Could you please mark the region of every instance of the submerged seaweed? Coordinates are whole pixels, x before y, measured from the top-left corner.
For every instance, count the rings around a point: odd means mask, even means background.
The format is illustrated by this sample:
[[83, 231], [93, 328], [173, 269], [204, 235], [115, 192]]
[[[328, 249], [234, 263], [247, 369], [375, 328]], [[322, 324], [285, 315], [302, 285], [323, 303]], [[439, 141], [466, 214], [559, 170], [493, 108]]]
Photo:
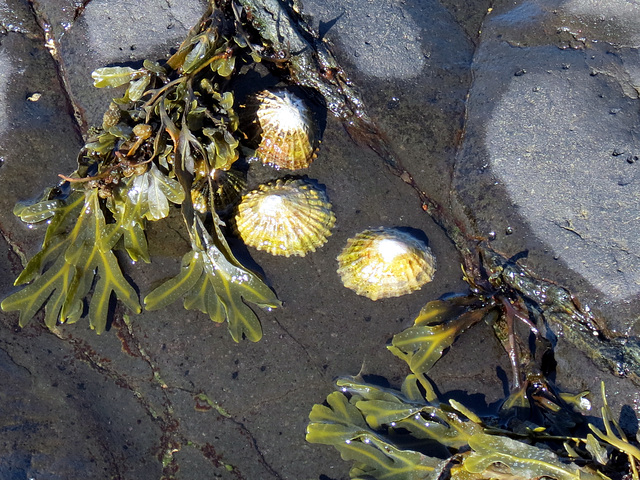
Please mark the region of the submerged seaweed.
[[[26, 287], [2, 300], [2, 310], [20, 312], [20, 325], [24, 326], [45, 305], [45, 323], [49, 328], [76, 321], [84, 314], [84, 300], [91, 293], [88, 315], [91, 327], [101, 334], [106, 328], [110, 300], [113, 294], [137, 314], [141, 309], [135, 289], [123, 275], [113, 250], [122, 244], [132, 261], [150, 261], [145, 234], [145, 222], [161, 220], [169, 215], [171, 204], [179, 205], [193, 250], [185, 255], [181, 272], [174, 278], [150, 293], [145, 300], [147, 309], [159, 308], [185, 295], [185, 308], [196, 308], [206, 313], [216, 322], [227, 321], [232, 338], [237, 342], [244, 336], [252, 341], [260, 340], [262, 333], [258, 319], [245, 301], [267, 309], [281, 305], [273, 292], [254, 274], [241, 265], [231, 252], [222, 233], [216, 209], [216, 172], [229, 170], [238, 158], [237, 116], [234, 110], [234, 96], [226, 88], [244, 41], [234, 36], [235, 23], [212, 4], [200, 22], [191, 31], [176, 53], [163, 66], [146, 60], [141, 68], [107, 67], [98, 69], [92, 74], [96, 88], [127, 86], [124, 95], [113, 100], [103, 117], [103, 126], [94, 130], [79, 156], [79, 168], [58, 187], [47, 192], [39, 203], [16, 207], [15, 213], [26, 223], [49, 222], [41, 251], [31, 259], [15, 283]], [[212, 217], [213, 228], [208, 232], [199, 211]], [[199, 198], [197, 212], [192, 202], [192, 195]]]
[[[310, 422], [307, 428], [307, 441], [333, 446], [340, 452], [343, 459], [356, 462], [350, 472], [351, 478], [395, 479], [401, 480], [451, 478], [458, 479], [513, 478], [526, 479], [545, 477], [561, 480], [570, 480], [603, 478], [590, 469], [575, 462], [563, 460], [567, 452], [555, 452], [547, 447], [543, 428], [538, 434], [531, 432], [531, 439], [514, 439], [512, 432], [488, 429], [481, 419], [457, 402], [452, 401], [448, 404], [427, 401], [420, 393], [415, 375], [408, 375], [400, 392], [380, 389], [376, 386], [365, 384], [356, 379], [340, 379], [337, 384], [340, 391], [331, 393], [327, 398], [327, 405], [314, 405], [309, 417]], [[570, 439], [585, 444], [587, 439]]]
[[[58, 321], [73, 323], [82, 316], [84, 305], [83, 300], [91, 288], [95, 275], [99, 276], [89, 306], [90, 326], [100, 333], [105, 329], [110, 299], [112, 292], [134, 312], [139, 313], [140, 307], [135, 290], [123, 276], [115, 256], [111, 249], [124, 233], [135, 238], [135, 226], [130, 225], [125, 229], [122, 221], [124, 214], [114, 223], [106, 224], [97, 189], [84, 191], [73, 190], [65, 199], [44, 200], [30, 207], [18, 207], [15, 213], [28, 223], [48, 219], [49, 223], [41, 251], [33, 257], [14, 284], [19, 285], [33, 281], [28, 286], [2, 301], [2, 308], [7, 311], [20, 310], [20, 325], [24, 326], [45, 303], [45, 324], [50, 328], [54, 328]], [[135, 249], [146, 252], [146, 241], [144, 247], [139, 244]]]
[[[499, 338], [508, 344], [510, 335], [500, 333], [505, 327], [506, 317], [519, 317], [531, 328], [527, 320], [499, 290], [491, 292], [470, 282], [474, 294], [429, 302], [421, 311], [412, 325], [394, 336], [387, 349], [408, 364], [410, 371], [399, 391], [365, 383], [361, 377], [340, 378], [336, 383], [338, 391], [330, 394], [323, 405], [315, 405], [310, 412], [306, 438], [308, 442], [335, 446], [343, 458], [354, 462], [349, 476], [356, 479], [435, 480], [526, 479], [587, 480], [606, 479], [610, 476], [630, 475], [634, 480], [640, 480], [636, 466], [640, 459], [640, 448], [632, 443], [615, 420], [608, 405], [603, 384], [602, 432], [579, 412], [589, 412], [590, 406], [586, 391], [575, 395], [557, 392], [546, 380], [532, 358], [520, 347], [513, 349], [519, 358], [517, 376], [524, 374], [524, 381], [515, 383], [512, 392], [503, 403], [498, 416], [483, 419], [458, 402], [451, 400], [446, 404], [441, 403], [427, 374], [459, 334], [482, 320], [494, 324]], [[585, 425], [592, 432], [584, 437]]]
[[547, 426], [529, 423], [524, 433], [497, 427], [494, 419], [483, 420], [463, 405], [453, 400], [446, 404], [439, 403], [431, 389], [423, 389], [421, 380], [413, 373], [405, 378], [400, 391], [385, 389], [364, 382], [359, 378], [342, 378], [337, 381], [338, 390], [328, 396], [324, 405], [314, 405], [310, 415], [306, 438], [308, 442], [334, 446], [345, 460], [354, 462], [349, 475], [355, 479], [433, 480], [528, 479], [585, 480], [608, 479], [607, 473], [621, 471], [616, 465], [621, 454], [628, 456], [628, 467], [634, 480], [638, 479], [636, 462], [640, 461], [640, 449], [630, 443], [620, 427], [612, 418], [603, 388], [604, 406], [601, 414], [606, 433], [589, 424], [596, 436], [577, 437], [567, 430], [561, 435], [551, 434]]

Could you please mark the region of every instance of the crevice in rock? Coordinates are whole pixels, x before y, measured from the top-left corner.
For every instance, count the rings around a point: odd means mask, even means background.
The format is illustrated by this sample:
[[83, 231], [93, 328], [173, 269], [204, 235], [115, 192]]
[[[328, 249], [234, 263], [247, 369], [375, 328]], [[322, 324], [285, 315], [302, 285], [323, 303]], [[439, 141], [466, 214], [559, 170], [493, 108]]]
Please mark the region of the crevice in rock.
[[29, 4], [34, 18], [42, 31], [46, 49], [48, 50], [53, 60], [58, 80], [64, 93], [69, 110], [72, 114], [74, 121], [74, 126], [80, 137], [84, 138], [88, 128], [88, 123], [85, 117], [83, 109], [78, 106], [74, 100], [69, 83], [63, 59], [61, 55], [60, 44], [58, 40], [54, 35], [52, 25], [46, 13], [37, 0], [29, 0]]

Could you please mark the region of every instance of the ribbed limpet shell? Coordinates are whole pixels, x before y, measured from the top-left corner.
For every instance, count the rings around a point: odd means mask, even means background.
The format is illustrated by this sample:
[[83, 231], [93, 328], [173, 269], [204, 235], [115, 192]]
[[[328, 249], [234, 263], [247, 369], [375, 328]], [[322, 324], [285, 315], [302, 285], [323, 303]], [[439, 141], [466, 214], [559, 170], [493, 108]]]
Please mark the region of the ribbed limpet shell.
[[398, 229], [381, 227], [376, 229], [366, 230], [349, 239], [346, 246], [337, 258], [339, 263], [338, 273], [344, 285], [358, 294], [374, 300], [405, 295], [419, 289], [432, 280], [435, 272], [435, 258], [427, 245], [410, 234]]
[[289, 91], [283, 90], [272, 91], [266, 90], [255, 95], [253, 102], [257, 102], [256, 116], [255, 121], [257, 125], [260, 139], [253, 155], [264, 164], [280, 169], [298, 170], [308, 167], [315, 157], [318, 144], [317, 128], [310, 109], [305, 105], [304, 101]]
[[[213, 187], [213, 195], [214, 207], [217, 212], [221, 212], [230, 207], [237, 202], [246, 186], [246, 180], [244, 172], [232, 169], [226, 171], [217, 169], [212, 171], [211, 178], [211, 184]], [[203, 177], [196, 180], [192, 186], [191, 195], [194, 208], [201, 213], [207, 212], [209, 208], [209, 183], [207, 177]]]
[[238, 212], [235, 218], [235, 228], [245, 244], [275, 255], [289, 256], [294, 255], [303, 256], [325, 244], [335, 223], [335, 217], [325, 192], [307, 181], [300, 179], [279, 180], [265, 184], [245, 195], [238, 206]]

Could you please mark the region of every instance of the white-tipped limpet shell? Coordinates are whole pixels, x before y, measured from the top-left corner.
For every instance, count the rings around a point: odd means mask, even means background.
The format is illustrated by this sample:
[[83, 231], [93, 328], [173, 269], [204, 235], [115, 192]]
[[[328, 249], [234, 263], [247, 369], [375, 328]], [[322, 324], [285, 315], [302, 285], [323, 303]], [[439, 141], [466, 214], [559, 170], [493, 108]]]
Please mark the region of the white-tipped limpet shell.
[[258, 104], [255, 121], [260, 131], [260, 140], [253, 157], [260, 159], [263, 164], [272, 166], [278, 169], [286, 169], [295, 170], [307, 168], [315, 157], [318, 144], [317, 128], [310, 110], [302, 100], [289, 91], [283, 90], [270, 91], [266, 90], [256, 94], [255, 99]]
[[336, 221], [326, 194], [311, 183], [301, 179], [280, 180], [265, 184], [245, 195], [238, 206], [238, 212], [235, 218], [235, 227], [245, 244], [275, 255], [289, 256], [294, 255], [303, 256], [325, 244]]
[[374, 300], [405, 295], [419, 289], [425, 284], [431, 281], [435, 272], [435, 259], [428, 246], [410, 234], [398, 229], [380, 227], [372, 230], [366, 230], [349, 239], [346, 246], [337, 258], [339, 263], [338, 273], [344, 285], [358, 294]]

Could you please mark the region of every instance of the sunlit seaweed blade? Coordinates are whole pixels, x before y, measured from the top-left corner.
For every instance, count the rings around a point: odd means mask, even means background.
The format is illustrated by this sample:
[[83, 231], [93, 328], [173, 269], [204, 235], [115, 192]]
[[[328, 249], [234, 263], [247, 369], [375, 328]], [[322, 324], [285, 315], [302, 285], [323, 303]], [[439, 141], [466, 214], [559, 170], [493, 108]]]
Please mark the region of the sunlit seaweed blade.
[[246, 119], [254, 123], [246, 128], [252, 133], [257, 146], [253, 156], [258, 159], [264, 164], [280, 169], [298, 170], [308, 167], [315, 157], [318, 144], [317, 128], [310, 110], [300, 98], [285, 90], [270, 91], [266, 90], [259, 93], [249, 102], [248, 112], [255, 112], [255, 117]]
[[366, 230], [349, 239], [346, 246], [338, 257], [339, 267], [337, 271], [346, 287], [353, 290], [358, 294], [374, 300], [405, 295], [419, 289], [432, 280], [435, 273], [435, 258], [428, 247], [420, 240], [405, 232], [397, 229], [380, 227], [372, 230]]
[[269, 253], [288, 257], [292, 255], [303, 256], [325, 244], [335, 223], [335, 217], [325, 192], [307, 181], [300, 179], [280, 180], [265, 184], [244, 196], [238, 207], [238, 212], [235, 218], [235, 226], [238, 233], [246, 244]]

